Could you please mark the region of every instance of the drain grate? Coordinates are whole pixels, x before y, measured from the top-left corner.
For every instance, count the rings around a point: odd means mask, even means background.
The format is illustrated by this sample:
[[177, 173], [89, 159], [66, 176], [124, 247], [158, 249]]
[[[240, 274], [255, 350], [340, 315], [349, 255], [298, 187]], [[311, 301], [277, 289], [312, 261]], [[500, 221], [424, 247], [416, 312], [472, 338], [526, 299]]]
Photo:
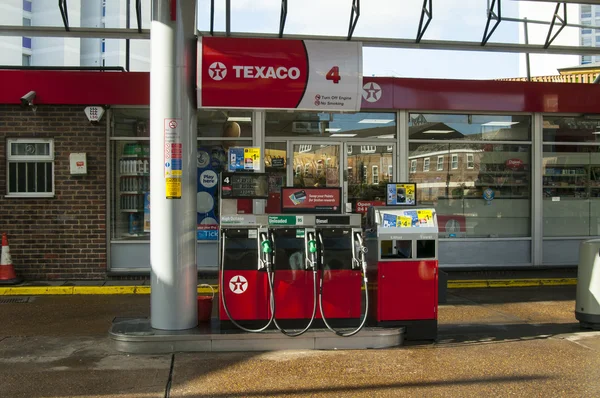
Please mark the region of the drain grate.
[[0, 304], [10, 304], [29, 303], [30, 301], [30, 297], [9, 297], [7, 298], [0, 298]]

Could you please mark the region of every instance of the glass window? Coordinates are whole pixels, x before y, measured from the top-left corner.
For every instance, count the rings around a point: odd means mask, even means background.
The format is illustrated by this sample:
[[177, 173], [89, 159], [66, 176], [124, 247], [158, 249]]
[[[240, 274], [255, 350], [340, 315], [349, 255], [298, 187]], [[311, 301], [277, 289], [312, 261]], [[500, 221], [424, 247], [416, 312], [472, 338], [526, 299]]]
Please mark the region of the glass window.
[[586, 36], [581, 38], [581, 44], [582, 46], [586, 46], [588, 47], [592, 45], [591, 37], [590, 36]]
[[580, 5], [581, 9], [581, 13], [591, 13], [591, 5]]
[[417, 170], [417, 160], [411, 160], [410, 167], [410, 173], [415, 173]]
[[30, 12], [32, 12], [32, 1], [30, 0], [23, 0], [23, 11]]
[[22, 57], [22, 65], [25, 66], [31, 66], [31, 55], [25, 54], [23, 54]]
[[379, 184], [379, 170], [378, 166], [372, 166], [372, 183], [375, 184]]
[[362, 180], [366, 185], [368, 182], [368, 177], [367, 166], [363, 166], [362, 169], [363, 173], [362, 174]]
[[600, 115], [591, 115], [584, 117], [545, 116], [543, 123], [543, 138], [545, 142], [596, 142], [600, 143]]
[[429, 158], [425, 158], [423, 161], [423, 170], [424, 172], [428, 172], [430, 167], [430, 160]]
[[467, 169], [473, 169], [474, 167], [474, 155], [469, 153], [466, 154], [467, 162]]
[[28, 18], [24, 17], [23, 16], [22, 21], [23, 26], [31, 26], [31, 18]]
[[437, 171], [442, 171], [444, 167], [444, 156], [438, 156], [437, 161]]
[[600, 43], [600, 36], [596, 36], [595, 39], [596, 46], [598, 46]]
[[600, 146], [581, 146], [569, 144], [565, 145], [556, 144], [543, 146], [543, 233], [545, 237], [594, 236], [600, 235]]
[[[265, 144], [265, 170], [268, 176], [269, 190], [269, 195], [265, 209], [267, 213], [281, 213], [281, 188], [287, 186], [286, 170], [287, 164], [287, 146], [285, 142], [270, 142]], [[295, 169], [295, 179], [300, 177], [301, 167], [298, 165]]]
[[348, 202], [353, 204], [353, 208], [360, 201], [376, 201], [385, 200], [385, 186], [379, 185], [382, 181], [390, 181], [393, 177], [393, 153], [387, 150], [388, 145], [374, 145], [370, 146], [354, 146], [354, 151], [346, 157], [346, 164], [348, 188]]
[[454, 170], [458, 169], [458, 154], [454, 154], [452, 155], [451, 164], [451, 169]]
[[588, 35], [592, 33], [592, 30], [590, 29], [581, 29], [581, 34], [584, 35], [588, 34]]
[[266, 112], [266, 136], [271, 137], [277, 136], [282, 137], [343, 137], [364, 138], [368, 137], [393, 140], [396, 136], [396, 113], [360, 113], [350, 114], [346, 113], [312, 112]]
[[32, 47], [32, 39], [29, 37], [22, 37], [22, 47], [24, 48], [31, 49]]
[[8, 183], [8, 196], [37, 197], [46, 197], [54, 195], [54, 155], [53, 140], [49, 139], [30, 139], [7, 139]]
[[592, 57], [590, 56], [582, 56], [581, 59], [581, 63], [583, 64], [587, 64], [592, 62]]
[[441, 172], [425, 173], [429, 168], [424, 166], [423, 172], [410, 173], [409, 181], [417, 183], [417, 194], [420, 204], [433, 206], [437, 210], [441, 237], [530, 237], [531, 205], [530, 199], [531, 161], [531, 144], [472, 143], [411, 143], [409, 147], [409, 159], [414, 160], [424, 159], [425, 164], [430, 157], [442, 154], [447, 155], [467, 156], [467, 162], [458, 164], [458, 168]]
[[491, 115], [478, 115], [428, 114], [411, 114], [409, 124], [409, 138], [413, 140], [466, 140], [489, 141], [527, 141], [531, 139], [531, 120], [529, 116]]

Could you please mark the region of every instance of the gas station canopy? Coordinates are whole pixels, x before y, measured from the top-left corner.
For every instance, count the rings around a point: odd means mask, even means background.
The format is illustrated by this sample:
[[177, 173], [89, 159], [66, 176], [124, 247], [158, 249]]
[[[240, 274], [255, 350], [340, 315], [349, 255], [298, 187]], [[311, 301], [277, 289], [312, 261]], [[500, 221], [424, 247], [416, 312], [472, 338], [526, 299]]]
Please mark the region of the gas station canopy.
[[[524, 19], [510, 17], [502, 14], [502, 0], [488, 0], [487, 12], [481, 17], [486, 18], [485, 28], [481, 33], [481, 37], [473, 41], [427, 40], [423, 38], [434, 18], [434, 0], [423, 0], [420, 14], [414, 15], [416, 29], [414, 38], [370, 37], [354, 37], [354, 30], [360, 22], [361, 9], [365, 7], [377, 7], [377, 5], [363, 1], [362, 8], [360, 0], [348, 0], [349, 16], [348, 31], [336, 36], [301, 35], [285, 34], [285, 30], [288, 13], [288, 0], [281, 0], [278, 32], [233, 32], [231, 25], [231, 0], [225, 0], [225, 31], [214, 31], [215, 11], [215, 0], [211, 0], [209, 12], [200, 14], [200, 18], [210, 18], [210, 31], [197, 31], [198, 36], [213, 36], [259, 38], [278, 38], [362, 42], [364, 47], [425, 49], [497, 52], [558, 54], [597, 55], [597, 48], [580, 46], [560, 46], [551, 45], [565, 27], [593, 29], [600, 29], [600, 26], [568, 23], [567, 4], [598, 4], [595, 0], [564, 0], [560, 2], [545, 0], [528, 0], [556, 4], [555, 10], [546, 20]], [[107, 38], [112, 39], [150, 39], [150, 29], [142, 29], [142, 0], [135, 0], [135, 9], [137, 24], [136, 28], [103, 28], [71, 27], [69, 23], [67, 0], [58, 0], [64, 27], [36, 26], [0, 26], [0, 36]], [[496, 29], [502, 23], [518, 23], [544, 25], [548, 26], [548, 32], [544, 44], [531, 44], [496, 42], [490, 42]]]

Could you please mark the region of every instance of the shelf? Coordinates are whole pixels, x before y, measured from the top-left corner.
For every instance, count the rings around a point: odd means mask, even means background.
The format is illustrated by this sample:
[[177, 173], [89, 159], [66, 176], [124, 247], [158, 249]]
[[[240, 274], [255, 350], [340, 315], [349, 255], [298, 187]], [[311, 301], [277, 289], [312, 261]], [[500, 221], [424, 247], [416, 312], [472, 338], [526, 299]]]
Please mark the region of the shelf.
[[120, 177], [149, 177], [150, 175], [150, 173], [123, 173], [125, 174], [120, 174]]
[[122, 233], [120, 236], [121, 238], [138, 237], [145, 237], [149, 236], [149, 232], [143, 232], [135, 234], [126, 233]]
[[579, 173], [581, 174], [544, 174], [543, 177], [586, 177], [587, 179], [588, 175], [589, 174], [583, 174]]
[[481, 174], [498, 175], [503, 175], [512, 174], [510, 175], [517, 174], [529, 174], [529, 171], [514, 171], [510, 170], [504, 171], [484, 171], [480, 170], [479, 172], [480, 176]]
[[589, 188], [586, 186], [543, 186], [544, 189], [584, 189]]
[[122, 155], [119, 159], [119, 160], [132, 159], [150, 159], [150, 157], [148, 156], [138, 155], [132, 154], [134, 155]]
[[144, 210], [142, 209], [121, 209], [121, 212], [126, 213], [137, 213], [144, 212]]
[[481, 184], [476, 184], [475, 187], [527, 187], [530, 185], [526, 184], [499, 184], [483, 183], [479, 183]]
[[124, 191], [120, 192], [121, 195], [125, 194], [130, 195], [140, 195], [148, 192], [150, 191]]

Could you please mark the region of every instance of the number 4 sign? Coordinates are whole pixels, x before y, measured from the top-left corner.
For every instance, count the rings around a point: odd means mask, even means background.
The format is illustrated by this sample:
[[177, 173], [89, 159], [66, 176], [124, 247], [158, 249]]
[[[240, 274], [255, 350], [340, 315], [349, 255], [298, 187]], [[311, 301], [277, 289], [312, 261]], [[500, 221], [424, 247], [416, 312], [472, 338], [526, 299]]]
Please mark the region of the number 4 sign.
[[326, 75], [326, 79], [329, 80], [333, 81], [334, 84], [338, 84], [341, 79], [339, 72], [339, 67], [337, 66], [333, 66]]

